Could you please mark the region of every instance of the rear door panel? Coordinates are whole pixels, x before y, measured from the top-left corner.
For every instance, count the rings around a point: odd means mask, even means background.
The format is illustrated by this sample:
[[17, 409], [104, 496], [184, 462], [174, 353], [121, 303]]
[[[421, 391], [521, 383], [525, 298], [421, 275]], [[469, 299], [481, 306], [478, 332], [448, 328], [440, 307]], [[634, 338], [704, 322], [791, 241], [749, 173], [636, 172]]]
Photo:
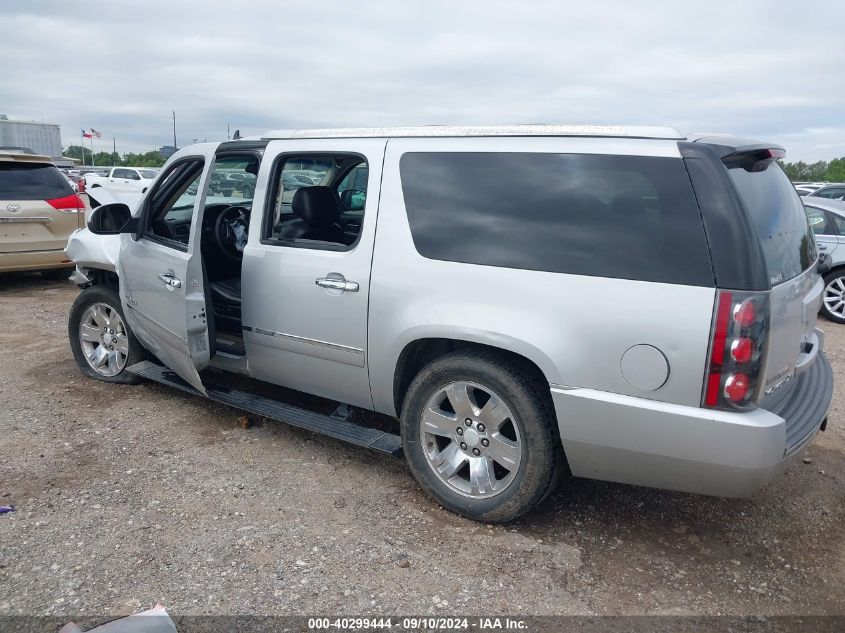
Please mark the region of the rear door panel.
[[818, 312], [821, 305], [824, 284], [821, 278], [813, 268], [791, 280], [775, 286], [770, 295], [770, 335], [763, 378], [765, 392], [773, 391], [790, 379], [796, 371], [800, 371], [817, 352], [818, 343], [815, 339], [815, 330]]
[[[78, 228], [78, 213], [66, 213], [58, 211], [44, 201], [23, 200], [11, 201], [3, 200], [0, 204], [0, 251], [5, 253], [50, 250], [61, 250], [66, 246], [69, 235]], [[11, 209], [19, 209], [12, 214]]]

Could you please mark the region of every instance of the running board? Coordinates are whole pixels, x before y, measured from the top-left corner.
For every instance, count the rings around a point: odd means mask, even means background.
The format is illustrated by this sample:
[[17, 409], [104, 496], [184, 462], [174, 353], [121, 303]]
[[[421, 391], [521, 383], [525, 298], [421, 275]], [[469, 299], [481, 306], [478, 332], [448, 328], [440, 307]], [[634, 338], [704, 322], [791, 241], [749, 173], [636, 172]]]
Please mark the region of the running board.
[[[372, 449], [402, 459], [402, 452], [400, 436], [356, 424], [334, 417], [317, 413], [268, 398], [261, 397], [251, 393], [215, 384], [205, 384], [209, 399], [226, 405], [310, 431], [329, 436], [348, 443]], [[200, 393], [167, 368], [148, 361], [143, 361], [127, 368], [126, 371], [144, 378], [202, 397]]]

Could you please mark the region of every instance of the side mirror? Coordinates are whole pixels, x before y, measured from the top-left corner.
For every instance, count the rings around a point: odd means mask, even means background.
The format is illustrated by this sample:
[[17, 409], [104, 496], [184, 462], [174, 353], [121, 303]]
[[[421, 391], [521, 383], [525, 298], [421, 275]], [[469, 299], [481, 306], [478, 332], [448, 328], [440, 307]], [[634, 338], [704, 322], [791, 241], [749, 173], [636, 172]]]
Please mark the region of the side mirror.
[[360, 210], [365, 208], [366, 193], [359, 190], [344, 190], [341, 195], [341, 203], [346, 210]]
[[129, 206], [123, 203], [108, 203], [100, 206], [93, 210], [88, 221], [88, 229], [93, 233], [99, 235], [115, 235], [126, 232], [134, 232], [137, 227], [137, 219], [132, 217]]

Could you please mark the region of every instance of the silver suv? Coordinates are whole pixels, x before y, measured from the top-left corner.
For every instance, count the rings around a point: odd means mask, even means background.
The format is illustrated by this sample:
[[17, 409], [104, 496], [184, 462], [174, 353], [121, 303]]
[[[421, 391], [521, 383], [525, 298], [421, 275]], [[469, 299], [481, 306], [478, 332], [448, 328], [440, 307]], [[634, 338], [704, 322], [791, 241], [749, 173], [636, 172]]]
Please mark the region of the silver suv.
[[[78, 267], [73, 279], [83, 288], [69, 317], [70, 345], [84, 374], [111, 382], [156, 381], [297, 426], [405, 458], [418, 482], [444, 507], [478, 520], [507, 521], [524, 513], [550, 493], [567, 467], [573, 475], [722, 496], [745, 496], [769, 481], [826, 423], [833, 377], [815, 324], [823, 289], [816, 245], [799, 197], [777, 163], [782, 147], [730, 137], [687, 138], [669, 128], [526, 126], [278, 131], [259, 138], [190, 146], [173, 155], [134, 213], [124, 204], [103, 205], [70, 240], [67, 251]], [[319, 412], [261, 396], [259, 380], [326, 398]], [[360, 409], [398, 418], [398, 434], [362, 424]], [[220, 184], [254, 179], [255, 187], [240, 191]]]

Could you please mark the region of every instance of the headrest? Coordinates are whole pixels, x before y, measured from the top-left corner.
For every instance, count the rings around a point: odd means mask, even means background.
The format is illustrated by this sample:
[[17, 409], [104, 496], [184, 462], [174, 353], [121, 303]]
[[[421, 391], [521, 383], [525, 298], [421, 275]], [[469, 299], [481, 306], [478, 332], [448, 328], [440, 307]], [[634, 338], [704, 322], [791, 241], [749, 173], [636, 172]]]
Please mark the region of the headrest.
[[330, 187], [322, 186], [310, 186], [299, 188], [295, 193], [292, 200], [292, 212], [309, 225], [314, 227], [329, 226], [338, 222], [340, 218], [340, 205], [336, 191]]

